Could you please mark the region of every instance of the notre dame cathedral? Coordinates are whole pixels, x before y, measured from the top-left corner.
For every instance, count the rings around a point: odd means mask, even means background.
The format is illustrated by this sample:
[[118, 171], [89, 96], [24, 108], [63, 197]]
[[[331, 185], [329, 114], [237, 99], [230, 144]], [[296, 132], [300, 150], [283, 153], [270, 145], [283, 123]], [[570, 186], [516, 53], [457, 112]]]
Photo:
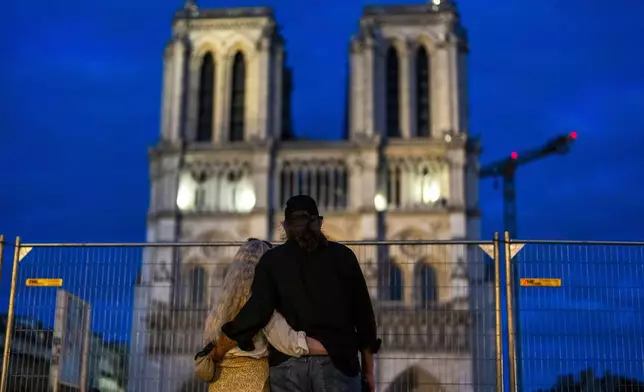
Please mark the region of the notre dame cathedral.
[[[375, 241], [398, 240], [479, 240], [480, 225], [478, 201], [478, 150], [468, 133], [467, 36], [453, 0], [436, 0], [423, 4], [365, 7], [354, 34], [348, 40], [347, 121], [344, 140], [326, 141], [297, 140], [291, 126], [291, 92], [293, 88], [293, 70], [288, 66], [286, 45], [271, 8], [202, 9], [192, 0], [174, 14], [171, 39], [166, 44], [164, 58], [160, 142], [150, 150], [150, 199], [147, 238], [149, 242], [222, 243], [254, 237], [279, 241], [284, 202], [294, 194], [308, 194], [317, 199], [324, 218], [324, 230], [331, 239], [342, 241], [371, 241], [371, 245], [354, 245], [373, 295], [383, 346], [377, 361], [378, 390], [385, 392], [422, 391], [494, 391], [494, 310], [491, 300], [492, 287], [477, 264], [487, 256], [474, 245], [375, 245]], [[194, 354], [202, 348], [201, 333], [205, 316], [235, 249], [196, 246], [183, 248], [157, 247], [147, 249], [137, 286], [133, 319], [129, 391], [202, 391], [205, 385], [192, 384]]]

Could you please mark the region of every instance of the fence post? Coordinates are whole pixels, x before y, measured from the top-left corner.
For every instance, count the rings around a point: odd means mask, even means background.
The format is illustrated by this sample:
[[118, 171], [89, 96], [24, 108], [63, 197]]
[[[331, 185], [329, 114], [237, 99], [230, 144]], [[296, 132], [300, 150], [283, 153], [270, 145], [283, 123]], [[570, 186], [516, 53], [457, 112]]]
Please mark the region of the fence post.
[[501, 264], [500, 259], [500, 246], [499, 233], [495, 231], [493, 242], [494, 270], [494, 285], [495, 307], [495, 330], [496, 360], [496, 392], [503, 392], [504, 388], [503, 373], [503, 358], [502, 335], [501, 295], [501, 285], [500, 280], [501, 276], [500, 271]]
[[16, 237], [13, 262], [9, 301], [7, 316], [7, 322], [5, 336], [5, 343], [3, 355], [2, 369], [2, 373], [0, 381], [0, 392], [6, 392], [9, 376], [9, 367], [11, 344], [13, 329], [15, 298], [17, 282], [18, 268], [20, 253], [20, 236]]
[[505, 270], [506, 274], [506, 300], [507, 310], [508, 332], [509, 362], [510, 384], [510, 392], [518, 392], [517, 365], [516, 350], [515, 319], [513, 297], [513, 273], [511, 260], [512, 258], [510, 239], [510, 233], [506, 231], [504, 235]]

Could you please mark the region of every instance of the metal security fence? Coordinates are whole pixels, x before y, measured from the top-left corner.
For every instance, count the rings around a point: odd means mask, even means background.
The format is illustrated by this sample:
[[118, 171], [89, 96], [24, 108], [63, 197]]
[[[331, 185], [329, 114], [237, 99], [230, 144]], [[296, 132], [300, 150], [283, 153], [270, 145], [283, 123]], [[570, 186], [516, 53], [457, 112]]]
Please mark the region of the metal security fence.
[[[194, 381], [192, 374], [193, 355], [202, 347], [202, 332], [207, 312], [217, 296], [228, 266], [240, 243], [150, 244], [19, 244], [15, 245], [9, 313], [6, 323], [3, 376], [4, 390], [69, 390], [194, 391], [206, 390], [206, 386]], [[493, 277], [489, 273], [494, 254], [498, 254], [498, 242], [420, 241], [372, 242], [347, 242], [359, 259], [373, 298], [380, 331], [384, 344], [377, 362], [378, 389], [382, 391], [467, 390], [495, 390], [495, 367], [500, 361], [496, 354], [497, 319]]]
[[[18, 241], [14, 247], [9, 313], [6, 320], [3, 372], [3, 391], [88, 390], [141, 391], [199, 391], [208, 389], [193, 379], [193, 356], [202, 346], [202, 333], [207, 313], [217, 296], [229, 265], [240, 243], [120, 244], [22, 244]], [[494, 255], [498, 255], [498, 242], [436, 241], [361, 241], [345, 243], [356, 252], [373, 298], [383, 348], [377, 359], [378, 391], [461, 391], [496, 390], [497, 364], [501, 362], [495, 347], [500, 344], [500, 331], [497, 327], [499, 303], [495, 302], [493, 269]]]
[[521, 391], [550, 390], [555, 391], [644, 391], [644, 243], [523, 241], [511, 241], [506, 244], [506, 258], [510, 267], [513, 312], [508, 313], [509, 325], [516, 328], [510, 337], [510, 366], [516, 368], [516, 379], [512, 383]]
[[[506, 238], [479, 242], [457, 241], [369, 241], [347, 242], [359, 258], [373, 298], [383, 347], [376, 359], [378, 392], [437, 391], [545, 391], [644, 391], [644, 243], [516, 241]], [[240, 243], [118, 244], [20, 244], [0, 246], [12, 274], [8, 314], [2, 318], [4, 337], [1, 391], [91, 391], [206, 391], [206, 386], [192, 379], [193, 354], [201, 348], [205, 317], [216, 296]]]

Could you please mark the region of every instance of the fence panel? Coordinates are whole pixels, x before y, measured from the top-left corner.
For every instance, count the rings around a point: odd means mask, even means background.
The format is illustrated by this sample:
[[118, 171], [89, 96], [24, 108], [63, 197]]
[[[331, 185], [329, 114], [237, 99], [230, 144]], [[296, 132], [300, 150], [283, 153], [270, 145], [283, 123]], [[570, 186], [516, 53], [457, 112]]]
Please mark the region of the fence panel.
[[[14, 307], [16, 316], [9, 364], [8, 391], [47, 391], [50, 382], [55, 382], [60, 391], [90, 390], [195, 392], [208, 390], [206, 385], [193, 379], [193, 355], [202, 348], [202, 333], [207, 313], [218, 296], [228, 267], [239, 247], [237, 243], [200, 244], [58, 245], [24, 245], [19, 265]], [[380, 333], [384, 342], [377, 364], [378, 390], [390, 392], [423, 391], [495, 391], [495, 315], [493, 281], [489, 275], [491, 259], [477, 243], [417, 242], [348, 242], [358, 257], [373, 297]], [[492, 251], [492, 242], [482, 244], [488, 253]]]
[[[644, 244], [592, 243], [557, 243], [512, 241], [524, 246], [513, 259], [513, 268], [517, 268], [515, 276], [524, 280], [515, 282], [515, 316], [517, 320], [517, 347], [518, 391], [546, 390], [628, 391], [644, 390], [644, 277]], [[537, 279], [556, 279], [542, 281]]]
[[376, 308], [380, 336], [383, 340], [383, 347], [377, 358], [379, 390], [390, 392], [425, 391], [493, 391], [497, 389], [495, 383], [496, 368], [495, 359], [495, 309], [493, 277], [491, 273], [492, 259], [476, 244], [442, 243], [419, 243], [400, 245], [390, 244], [381, 248], [365, 247], [355, 250], [362, 260], [375, 260], [374, 253], [380, 251], [379, 280]]

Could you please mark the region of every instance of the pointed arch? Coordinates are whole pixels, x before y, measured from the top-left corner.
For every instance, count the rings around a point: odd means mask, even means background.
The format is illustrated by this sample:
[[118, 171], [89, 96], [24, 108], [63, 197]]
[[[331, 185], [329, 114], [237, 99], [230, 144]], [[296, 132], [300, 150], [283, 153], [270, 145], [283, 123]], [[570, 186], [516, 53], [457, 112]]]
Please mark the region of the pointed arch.
[[427, 52], [430, 57], [435, 54], [437, 48], [436, 43], [438, 40], [437, 36], [433, 34], [421, 34], [417, 40], [418, 46], [423, 46]]
[[200, 60], [206, 53], [211, 52], [215, 56], [215, 61], [220, 60], [216, 55], [223, 53], [221, 43], [216, 40], [212, 40], [211, 37], [203, 36], [194, 40], [192, 46], [194, 49], [192, 52], [193, 62], [196, 58], [196, 60]]
[[417, 366], [413, 366], [405, 370], [396, 377], [386, 390], [388, 392], [405, 392], [409, 391], [426, 392], [444, 392], [445, 390], [437, 378], [424, 369]]
[[386, 106], [385, 110], [386, 120], [386, 131], [388, 137], [396, 138], [401, 136], [400, 125], [400, 75], [399, 54], [394, 45], [390, 45], [386, 53], [385, 75], [386, 77], [385, 83], [386, 87]]
[[418, 290], [417, 295], [419, 305], [423, 308], [426, 308], [437, 302], [438, 298], [437, 276], [435, 268], [427, 262], [421, 261], [416, 266], [415, 275], [416, 285]]
[[233, 142], [238, 141], [243, 141], [245, 137], [245, 111], [246, 89], [246, 59], [242, 51], [237, 51], [233, 59], [232, 72], [231, 106], [229, 134], [229, 141]]
[[215, 60], [212, 52], [208, 51], [202, 57], [200, 68], [198, 111], [198, 122], [196, 138], [197, 142], [206, 142], [212, 140], [213, 132], [213, 123], [215, 99]]
[[430, 96], [430, 60], [428, 52], [424, 45], [419, 45], [417, 49], [415, 58], [416, 60], [416, 92], [417, 96], [416, 103], [416, 114], [417, 136], [422, 137], [428, 137], [431, 135]]

